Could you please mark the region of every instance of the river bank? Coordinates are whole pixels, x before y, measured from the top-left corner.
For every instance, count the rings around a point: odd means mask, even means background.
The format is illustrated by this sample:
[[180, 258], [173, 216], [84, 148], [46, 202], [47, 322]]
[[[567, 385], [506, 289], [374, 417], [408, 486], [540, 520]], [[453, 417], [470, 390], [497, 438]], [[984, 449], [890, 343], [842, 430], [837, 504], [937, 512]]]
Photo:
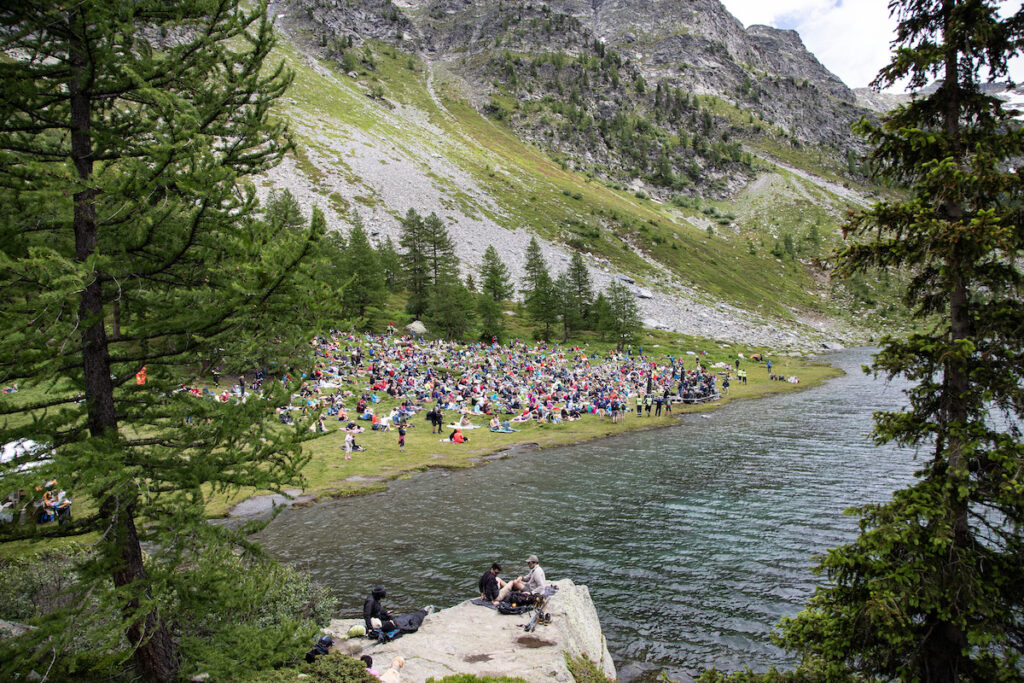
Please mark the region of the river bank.
[[210, 495], [207, 510], [209, 517], [249, 517], [265, 515], [275, 507], [306, 506], [334, 498], [367, 494], [385, 489], [389, 482], [434, 468], [463, 469], [512, 455], [525, 449], [543, 449], [580, 444], [627, 433], [673, 426], [682, 416], [714, 411], [735, 401], [757, 399], [771, 395], [798, 392], [814, 387], [842, 374], [842, 370], [812, 358], [774, 357], [772, 373], [800, 379], [799, 383], [771, 380], [766, 365], [746, 361], [742, 365], [748, 376], [747, 384], [738, 383], [734, 372], [729, 392], [716, 401], [696, 405], [676, 404], [672, 413], [639, 417], [631, 410], [620, 423], [612, 423], [609, 418], [586, 415], [578, 421], [554, 425], [529, 421], [515, 424], [518, 432], [506, 434], [489, 432], [485, 416], [474, 417], [472, 421], [477, 428], [465, 432], [470, 441], [463, 444], [452, 444], [443, 439], [452, 429], [447, 429], [440, 435], [431, 433], [430, 423], [421, 418], [414, 420], [406, 438], [405, 451], [399, 451], [397, 432], [364, 432], [355, 438], [366, 450], [353, 453], [350, 460], [345, 461], [344, 444], [345, 434], [335, 420], [328, 423], [329, 432], [309, 442], [306, 446], [310, 461], [303, 471], [305, 486], [287, 490], [285, 495], [246, 489], [227, 495]]

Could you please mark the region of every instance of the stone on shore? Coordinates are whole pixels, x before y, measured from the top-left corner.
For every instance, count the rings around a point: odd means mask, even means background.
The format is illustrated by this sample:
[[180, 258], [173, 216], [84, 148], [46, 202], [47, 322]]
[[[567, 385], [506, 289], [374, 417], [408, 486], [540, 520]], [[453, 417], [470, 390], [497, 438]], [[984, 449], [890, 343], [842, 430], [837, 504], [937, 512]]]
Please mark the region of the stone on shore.
[[502, 615], [495, 610], [473, 604], [468, 600], [453, 607], [430, 614], [416, 633], [405, 634], [391, 642], [382, 645], [366, 638], [344, 639], [352, 625], [363, 623], [361, 619], [332, 620], [327, 630], [335, 639], [334, 649], [358, 657], [366, 653], [373, 658], [375, 668], [384, 671], [396, 655], [406, 659], [401, 674], [402, 683], [420, 683], [432, 677], [438, 679], [451, 674], [464, 673], [486, 676], [514, 676], [530, 681], [572, 681], [563, 652], [575, 657], [585, 655], [614, 680], [615, 671], [588, 588], [565, 579], [552, 583], [560, 589], [548, 602], [544, 611], [551, 614], [552, 623], [538, 624], [533, 632], [526, 633], [523, 628], [533, 617], [533, 612], [521, 615]]

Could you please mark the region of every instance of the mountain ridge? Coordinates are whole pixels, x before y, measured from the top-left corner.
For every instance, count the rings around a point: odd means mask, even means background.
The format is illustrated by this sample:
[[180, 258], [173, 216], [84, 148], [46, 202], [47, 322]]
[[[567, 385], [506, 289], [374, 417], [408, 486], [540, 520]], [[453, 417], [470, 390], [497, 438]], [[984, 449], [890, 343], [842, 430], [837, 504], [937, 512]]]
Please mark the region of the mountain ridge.
[[[467, 16], [451, 3], [332, 2], [333, 15], [319, 15], [310, 0], [273, 4], [271, 9], [295, 64], [303, 64], [301, 78], [321, 81], [308, 94], [291, 98], [290, 116], [303, 145], [302, 156], [272, 173], [264, 188], [289, 187], [304, 205], [325, 208], [331, 227], [345, 231], [357, 209], [376, 240], [398, 237], [398, 219], [409, 209], [438, 212], [454, 235], [464, 273], [473, 269], [486, 245], [499, 247], [518, 279], [525, 244], [532, 235], [541, 239], [549, 264], [557, 271], [573, 250], [584, 252], [598, 289], [627, 274], [655, 296], [639, 300], [647, 325], [699, 336], [789, 348], [811, 348], [822, 340], [864, 340], [869, 334], [836, 313], [850, 298], [815, 261], [831, 242], [844, 211], [865, 198], [857, 188], [844, 188], [842, 152], [824, 155], [767, 121], [758, 121], [763, 136], [735, 142], [746, 162], [711, 194], [692, 182], [659, 188], [643, 175], [603, 175], [583, 157], [559, 151], [545, 131], [567, 131], [567, 140], [578, 131], [549, 111], [533, 112], [536, 128], [524, 135], [526, 114], [518, 127], [490, 107], [510, 100], [498, 87], [486, 94], [479, 90], [490, 60], [505, 59], [503, 50], [457, 48], [453, 38], [424, 25]], [[741, 136], [745, 115], [722, 97], [685, 92], [687, 117], [712, 121], [707, 152], [725, 148], [719, 134]], [[554, 88], [555, 56], [565, 47], [564, 71], [571, 52], [560, 42], [558, 50], [512, 56], [549, 77], [545, 85], [522, 80], [535, 90], [534, 101], [565, 105], [543, 88]], [[549, 9], [576, 37], [576, 54], [586, 54], [587, 66], [577, 59], [576, 73], [595, 73], [596, 39]], [[498, 15], [470, 2], [485, 22], [464, 25], [465, 43], [495, 41], [495, 33], [487, 27]], [[623, 57], [618, 74], [644, 74], [637, 64]], [[787, 256], [774, 256], [787, 239], [799, 247]], [[601, 94], [630, 105], [633, 101], [609, 89]], [[736, 282], [727, 264], [750, 273]], [[329, 111], [327, 99], [334, 97], [345, 102]], [[525, 42], [537, 36], [524, 29], [518, 37]], [[821, 238], [821, 248], [801, 250]], [[777, 35], [757, 27], [752, 34]], [[680, 125], [678, 134], [697, 137]], [[696, 152], [691, 163], [707, 161]], [[780, 32], [788, 45], [794, 37]], [[702, 180], [713, 175], [700, 168]]]

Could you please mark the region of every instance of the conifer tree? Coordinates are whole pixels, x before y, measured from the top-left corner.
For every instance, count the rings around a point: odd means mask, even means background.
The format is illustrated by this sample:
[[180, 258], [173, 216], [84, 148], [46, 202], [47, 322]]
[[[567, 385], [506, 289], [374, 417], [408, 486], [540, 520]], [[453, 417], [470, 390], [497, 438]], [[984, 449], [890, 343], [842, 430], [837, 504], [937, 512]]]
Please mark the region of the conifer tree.
[[606, 294], [608, 309], [608, 315], [602, 322], [603, 329], [608, 332], [620, 351], [627, 344], [635, 343], [642, 329], [639, 311], [634, 296], [625, 285], [614, 281], [608, 288]]
[[599, 292], [591, 308], [590, 328], [600, 333], [602, 342], [604, 340], [609, 327], [608, 322], [611, 317], [611, 311], [609, 302], [604, 292]]
[[360, 215], [354, 212], [353, 219], [353, 226], [349, 234], [345, 260], [344, 271], [347, 278], [343, 300], [345, 304], [347, 316], [362, 318], [370, 307], [379, 307], [383, 302], [386, 293], [377, 254], [368, 240]]
[[594, 299], [593, 288], [588, 269], [581, 253], [575, 250], [572, 255], [567, 275], [568, 283], [568, 293], [571, 303], [572, 326], [577, 327], [582, 326], [589, 316], [590, 308]]
[[423, 218], [411, 207], [401, 223], [401, 234], [399, 242], [403, 250], [402, 258], [409, 298], [406, 305], [406, 311], [417, 317], [422, 317], [429, 307], [430, 301], [430, 288], [433, 283], [431, 264], [428, 251], [429, 247]]
[[423, 234], [430, 270], [430, 283], [435, 289], [442, 285], [458, 279], [458, 270], [454, 250], [454, 246], [446, 226], [433, 211], [423, 222]]
[[493, 245], [489, 245], [485, 250], [479, 271], [481, 282], [481, 291], [497, 302], [512, 299], [515, 291], [511, 275], [505, 263], [501, 261], [497, 251]]
[[500, 302], [495, 300], [492, 296], [486, 293], [477, 294], [477, 314], [479, 318], [480, 338], [485, 341], [489, 341], [493, 338], [501, 340], [505, 330], [504, 314]]
[[872, 366], [875, 373], [912, 380], [907, 409], [876, 415], [875, 440], [914, 447], [927, 456], [913, 486], [896, 492], [889, 503], [859, 508], [861, 534], [853, 543], [831, 550], [819, 566], [829, 579], [799, 616], [784, 622], [781, 643], [803, 655], [803, 668], [824, 679], [913, 680], [931, 682], [1020, 680], [1024, 642], [1024, 487], [1020, 486], [1024, 455], [1020, 431], [1024, 413], [1024, 304], [1022, 194], [1024, 174], [1014, 169], [1024, 152], [1024, 132], [997, 98], [981, 91], [982, 79], [995, 80], [1006, 76], [1008, 58], [1019, 52], [1024, 39], [1024, 8], [1002, 19], [996, 3], [985, 0], [906, 0], [889, 4], [898, 21], [896, 53], [874, 84], [884, 87], [906, 78], [915, 90], [938, 78], [938, 87], [891, 112], [878, 125], [865, 121], [858, 126], [874, 146], [872, 165], [883, 177], [909, 185], [909, 197], [882, 202], [856, 216], [845, 228], [851, 243], [839, 261], [847, 274], [875, 268], [906, 268], [913, 276], [904, 298], [925, 330], [904, 339], [886, 339]]
[[[94, 550], [75, 572], [81, 599], [22, 637], [0, 643], [0, 678], [11, 680], [34, 665], [40, 672], [62, 659], [92, 605], [111, 605], [122, 617], [106, 623], [116, 632], [94, 661], [123, 661], [123, 647], [133, 653], [137, 677], [154, 681], [175, 680], [179, 659], [163, 592], [203, 549], [231, 535], [205, 522], [206, 493], [245, 486], [276, 490], [299, 479], [302, 431], [272, 428], [273, 407], [289, 401], [268, 379], [269, 398], [237, 405], [197, 399], [175, 391], [203, 358], [221, 357], [228, 371], [240, 371], [267, 346], [291, 347], [294, 356], [277, 358], [282, 372], [303, 363], [309, 335], [332, 316], [318, 304], [335, 300], [300, 266], [316, 250], [323, 221], [301, 231], [258, 218], [255, 191], [243, 179], [272, 167], [291, 146], [284, 124], [269, 117], [271, 107], [290, 82], [290, 73], [266, 61], [274, 39], [265, 3], [97, 0], [76, 3], [38, 0], [0, 5], [0, 327], [0, 374], [23, 389], [0, 404], [0, 442], [29, 438], [47, 447], [2, 466], [5, 487], [32, 489], [42, 478], [57, 478], [82, 512], [62, 526], [3, 525], [0, 540], [99, 533]], [[120, 326], [112, 325], [116, 302]], [[33, 460], [39, 468], [18, 471]]]
[[558, 307], [555, 287], [540, 249], [539, 243], [532, 236], [526, 252], [526, 262], [525, 266], [526, 274], [522, 291], [527, 311], [534, 320], [544, 325], [543, 338], [548, 339], [550, 335], [551, 326], [558, 322]]
[[562, 323], [562, 344], [566, 343], [570, 330], [576, 328], [577, 317], [572, 289], [568, 271], [563, 271], [556, 279], [553, 284], [553, 301], [558, 317]]
[[403, 275], [401, 259], [390, 237], [386, 237], [377, 250], [377, 258], [386, 289], [393, 293], [402, 291], [403, 287]]

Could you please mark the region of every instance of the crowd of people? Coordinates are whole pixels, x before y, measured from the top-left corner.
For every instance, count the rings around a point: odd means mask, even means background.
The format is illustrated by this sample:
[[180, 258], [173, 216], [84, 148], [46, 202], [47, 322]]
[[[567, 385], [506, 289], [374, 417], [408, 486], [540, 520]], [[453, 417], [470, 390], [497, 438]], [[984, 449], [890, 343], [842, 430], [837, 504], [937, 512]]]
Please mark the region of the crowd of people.
[[[589, 354], [580, 348], [541, 343], [530, 345], [515, 340], [505, 344], [462, 344], [440, 341], [420, 343], [405, 337], [336, 335], [318, 338], [312, 343], [317, 365], [311, 375], [300, 379], [292, 405], [281, 411], [288, 419], [295, 410], [307, 417], [312, 410], [317, 416], [315, 428], [324, 432], [329, 419], [345, 422], [347, 432], [358, 433], [357, 421], [367, 421], [376, 432], [408, 427], [410, 417], [425, 409], [433, 433], [451, 430], [446, 441], [466, 442], [465, 430], [483, 426], [472, 424], [472, 416], [486, 416], [493, 431], [512, 431], [516, 422], [560, 423], [574, 421], [589, 413], [619, 419], [636, 404], [639, 415], [661, 414], [663, 406], [670, 411], [673, 401], [697, 402], [718, 396], [719, 375], [698, 363], [687, 369], [683, 361], [672, 357], [659, 361], [643, 355], [612, 351], [605, 355]], [[384, 413], [377, 408], [387, 398], [394, 407]], [[455, 414], [446, 427], [445, 411]]]

